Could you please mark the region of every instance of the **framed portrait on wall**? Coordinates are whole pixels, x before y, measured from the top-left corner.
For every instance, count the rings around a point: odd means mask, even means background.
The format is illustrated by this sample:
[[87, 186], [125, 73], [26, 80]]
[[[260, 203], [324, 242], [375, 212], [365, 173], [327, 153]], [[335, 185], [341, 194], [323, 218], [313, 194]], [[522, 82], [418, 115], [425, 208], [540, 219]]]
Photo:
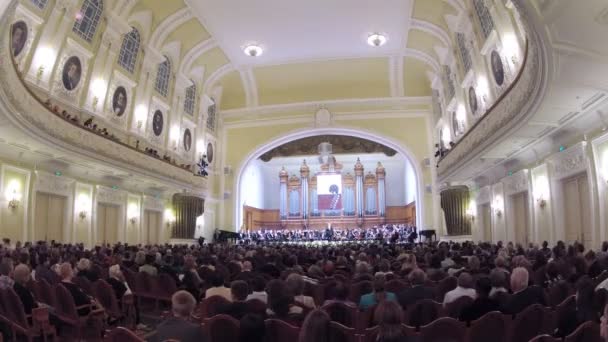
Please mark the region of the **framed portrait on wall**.
[[78, 85], [80, 81], [82, 73], [82, 65], [80, 59], [76, 56], [72, 56], [67, 59], [64, 65], [62, 71], [62, 83], [66, 90], [71, 90], [75, 89]]
[[470, 86], [472, 87], [469, 87], [468, 92], [469, 105], [472, 113], [474, 114], [477, 112], [478, 108], [478, 104], [477, 95], [474, 87]]
[[119, 87], [118, 86], [114, 92], [114, 94], [112, 100], [112, 109], [114, 114], [119, 117], [123, 115], [127, 107], [127, 101], [128, 101], [126, 89], [124, 87], [120, 86]]
[[213, 161], [214, 155], [213, 146], [211, 142], [209, 142], [207, 146], [206, 153], [207, 158], [207, 162], [210, 163]]
[[17, 57], [23, 50], [27, 41], [28, 37], [28, 29], [27, 24], [23, 21], [16, 21], [11, 27], [11, 49], [13, 57]]
[[188, 129], [185, 129], [183, 139], [183, 146], [185, 151], [190, 151], [192, 142], [192, 138], [190, 129], [186, 128]]
[[153, 116], [152, 129], [155, 136], [159, 136], [162, 134], [164, 123], [163, 113], [159, 110], [156, 110]]
[[491, 52], [491, 63], [492, 73], [494, 77], [495, 81], [498, 86], [502, 86], [504, 82], [505, 78], [505, 73], [503, 64], [502, 59], [499, 53], [495, 50]]

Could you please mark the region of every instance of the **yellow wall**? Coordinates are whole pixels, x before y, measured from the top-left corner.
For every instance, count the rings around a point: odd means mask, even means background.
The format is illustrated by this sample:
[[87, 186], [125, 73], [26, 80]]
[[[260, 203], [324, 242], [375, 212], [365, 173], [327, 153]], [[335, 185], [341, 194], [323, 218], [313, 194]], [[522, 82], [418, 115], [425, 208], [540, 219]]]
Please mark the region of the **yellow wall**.
[[[27, 227], [27, 219], [25, 213], [29, 205], [28, 201], [29, 199], [28, 193], [30, 185], [29, 182], [29, 173], [26, 169], [22, 172], [6, 166], [2, 166], [2, 185], [1, 187], [3, 200], [0, 205], [0, 237], [5, 238], [9, 238], [13, 241], [19, 241], [23, 240], [24, 231]], [[15, 187], [16, 191], [20, 198], [19, 204], [16, 209], [9, 209], [8, 204], [12, 195], [6, 196], [13, 192], [7, 189]]]
[[[225, 164], [232, 167], [233, 173], [225, 177], [225, 191], [231, 192], [231, 198], [224, 201], [223, 222], [222, 228], [226, 230], [233, 230], [242, 224], [234, 222], [235, 210], [241, 210], [234, 207], [237, 195], [235, 187], [239, 171], [247, 157], [254, 153], [257, 149], [276, 139], [294, 132], [314, 127], [312, 114], [309, 122], [287, 123], [282, 124], [278, 121], [264, 126], [246, 127], [229, 126], [225, 128], [226, 153]], [[391, 118], [379, 119], [370, 113], [369, 118], [353, 120], [352, 118], [345, 118], [335, 117], [334, 122], [335, 127], [354, 129], [384, 137], [395, 142], [411, 152], [414, 159], [412, 162], [420, 166], [423, 159], [430, 156], [426, 120], [423, 116], [417, 117]], [[424, 219], [427, 226], [432, 225], [432, 196], [422, 191], [424, 199]], [[424, 184], [430, 184], [432, 180], [429, 168], [422, 168], [423, 172], [422, 176]]]

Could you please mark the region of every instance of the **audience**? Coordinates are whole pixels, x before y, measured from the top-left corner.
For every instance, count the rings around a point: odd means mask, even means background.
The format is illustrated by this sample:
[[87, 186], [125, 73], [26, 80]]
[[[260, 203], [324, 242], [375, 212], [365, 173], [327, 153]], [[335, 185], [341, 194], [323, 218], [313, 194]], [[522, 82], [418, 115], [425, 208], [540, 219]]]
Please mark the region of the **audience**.
[[0, 290], [4, 290], [6, 289], [13, 288], [14, 282], [14, 281], [11, 277], [13, 274], [13, 265], [11, 260], [7, 259], [4, 259], [0, 264]]
[[77, 310], [78, 315], [85, 316], [89, 314], [91, 310], [90, 306], [86, 306], [89, 304], [94, 304], [95, 302], [85, 294], [81, 288], [77, 285], [72, 282], [73, 276], [73, 270], [71, 264], [67, 263], [63, 263], [60, 267], [60, 271], [61, 283], [68, 291], [72, 297], [74, 301], [76, 307], [82, 307]]
[[304, 288], [305, 284], [303, 279], [301, 275], [293, 273], [287, 277], [286, 281], [289, 288], [294, 297], [295, 302], [301, 304], [306, 308], [312, 309], [317, 308], [312, 297], [303, 295]]
[[434, 291], [432, 288], [425, 286], [426, 280], [426, 275], [421, 269], [416, 269], [409, 273], [408, 278], [411, 284], [411, 287], [403, 289], [398, 295], [398, 301], [402, 308], [406, 308], [410, 305], [415, 303], [420, 300], [427, 299], [434, 299], [435, 295]]
[[476, 284], [476, 297], [471, 306], [464, 308], [459, 318], [460, 320], [469, 322], [476, 320], [489, 312], [499, 310], [500, 306], [498, 301], [490, 298], [490, 292], [492, 288], [490, 278], [486, 277], [481, 277]]
[[510, 314], [516, 314], [531, 305], [536, 304], [540, 304], [545, 305], [545, 297], [541, 287], [537, 286], [528, 286], [529, 276], [528, 271], [522, 267], [516, 267], [511, 275], [511, 288], [513, 295], [508, 299], [504, 305], [503, 312]]
[[461, 297], [466, 296], [471, 297], [469, 298], [476, 299], [476, 292], [473, 286], [473, 279], [470, 274], [464, 272], [459, 275], [457, 282], [457, 287], [453, 290], [446, 293], [443, 302], [444, 306], [456, 300]]
[[253, 314], [247, 314], [240, 319], [239, 335], [238, 342], [264, 342], [266, 337], [265, 336], [265, 325], [263, 317], [259, 315]]
[[249, 300], [254, 299], [259, 300], [266, 304], [267, 304], [267, 300], [268, 296], [266, 292], [265, 291], [265, 283], [264, 279], [260, 276], [256, 276], [251, 279], [250, 282], [252, 289], [252, 293], [247, 296], [246, 300]]
[[302, 325], [300, 334], [298, 342], [308, 342], [312, 341], [317, 342], [328, 342], [330, 337], [329, 334], [329, 323], [331, 319], [328, 314], [324, 311], [316, 309], [310, 312], [307, 316]]
[[238, 320], [245, 316], [249, 312], [249, 308], [246, 301], [249, 291], [248, 285], [245, 281], [237, 280], [232, 282], [230, 287], [232, 299], [232, 302], [221, 307], [220, 306], [219, 312], [224, 314], [228, 314]]
[[184, 341], [205, 341], [207, 340], [200, 324], [196, 324], [189, 321], [196, 305], [196, 301], [192, 295], [186, 291], [181, 290], [172, 295], [172, 316], [160, 324], [156, 330], [156, 334], [149, 340], [153, 342], [161, 342], [171, 340]]
[[389, 301], [397, 301], [396, 295], [394, 293], [385, 291], [385, 284], [386, 280], [384, 275], [380, 274], [375, 276], [373, 282], [373, 292], [366, 294], [362, 296], [359, 303], [359, 307], [364, 310], [372, 307], [386, 300]]
[[214, 272], [210, 275], [210, 279], [211, 287], [205, 291], [205, 298], [208, 298], [212, 296], [219, 296], [223, 297], [229, 301], [232, 301], [232, 296], [231, 289], [224, 286], [224, 280], [218, 272]]
[[20, 299], [23, 305], [25, 314], [27, 315], [31, 315], [33, 309], [38, 307], [38, 305], [34, 298], [30, 290], [28, 289], [27, 284], [30, 280], [30, 270], [28, 266], [24, 264], [18, 264], [14, 271], [14, 284], [13, 289]]

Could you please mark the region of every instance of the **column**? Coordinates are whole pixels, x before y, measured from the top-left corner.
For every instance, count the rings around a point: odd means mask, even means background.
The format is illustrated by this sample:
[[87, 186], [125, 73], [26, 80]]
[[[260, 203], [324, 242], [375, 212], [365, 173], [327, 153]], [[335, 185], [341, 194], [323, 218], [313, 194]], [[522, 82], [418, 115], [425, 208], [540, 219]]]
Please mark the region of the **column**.
[[44, 26], [41, 33], [33, 59], [27, 74], [27, 78], [32, 82], [37, 84], [46, 90], [50, 90], [50, 83], [51, 77], [60, 49], [69, 29], [73, 26], [77, 9], [76, 6], [78, 1], [74, 0], [64, 0], [57, 2]]
[[155, 81], [155, 77], [159, 63], [162, 61], [163, 57], [159, 52], [150, 48], [145, 48], [145, 53], [135, 94], [135, 98], [133, 114], [128, 127], [130, 131], [139, 135], [145, 138], [146, 122], [149, 114], [150, 108], [149, 108], [152, 89]]
[[280, 219], [283, 220], [287, 219], [287, 190], [288, 172], [286, 171], [284, 167], [283, 167], [279, 174], [280, 182]]
[[308, 219], [309, 213], [308, 203], [309, 203], [309, 188], [308, 184], [309, 174], [309, 168], [306, 163], [305, 159], [300, 169], [301, 178], [301, 182], [302, 214], [304, 219]]
[[355, 179], [356, 189], [355, 193], [356, 201], [356, 209], [357, 217], [363, 217], [364, 204], [363, 201], [363, 182], [364, 168], [358, 157], [354, 170], [355, 172]]
[[385, 176], [386, 174], [385, 169], [379, 161], [376, 170], [377, 181], [378, 187], [378, 215], [383, 218], [385, 217], [386, 206], [385, 185]]

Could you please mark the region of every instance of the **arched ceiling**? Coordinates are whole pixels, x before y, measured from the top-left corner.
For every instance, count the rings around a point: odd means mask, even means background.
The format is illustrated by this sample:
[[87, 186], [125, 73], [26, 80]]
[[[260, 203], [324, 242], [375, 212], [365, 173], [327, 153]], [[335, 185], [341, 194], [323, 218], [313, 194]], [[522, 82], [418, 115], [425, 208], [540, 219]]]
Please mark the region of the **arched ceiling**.
[[[199, 77], [207, 92], [217, 85], [222, 87], [221, 109], [226, 110], [260, 106], [333, 100], [402, 97], [422, 97], [431, 95], [430, 78], [439, 64], [438, 48], [447, 48], [451, 38], [445, 16], [456, 15], [464, 8], [464, 0], [386, 0], [381, 2], [369, 0], [312, 0], [304, 2], [286, 2], [282, 0], [176, 0], [168, 1], [146, 0], [114, 0], [114, 10], [127, 12], [120, 15], [133, 20], [129, 24], [145, 30], [142, 18], [148, 17], [149, 35], [146, 44], [164, 53], [163, 48], [170, 47], [172, 56], [179, 56], [178, 66], [186, 77]], [[389, 37], [387, 44], [379, 48], [372, 48], [365, 43], [367, 35], [374, 32], [382, 32]], [[244, 45], [253, 42], [263, 45], [265, 53], [257, 58], [246, 57], [241, 50]]]

